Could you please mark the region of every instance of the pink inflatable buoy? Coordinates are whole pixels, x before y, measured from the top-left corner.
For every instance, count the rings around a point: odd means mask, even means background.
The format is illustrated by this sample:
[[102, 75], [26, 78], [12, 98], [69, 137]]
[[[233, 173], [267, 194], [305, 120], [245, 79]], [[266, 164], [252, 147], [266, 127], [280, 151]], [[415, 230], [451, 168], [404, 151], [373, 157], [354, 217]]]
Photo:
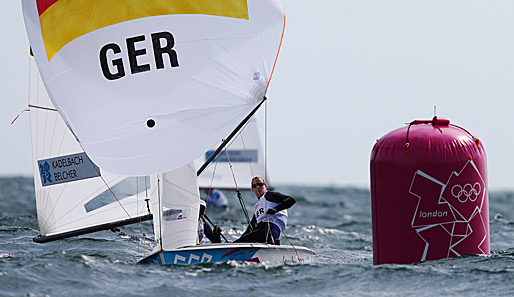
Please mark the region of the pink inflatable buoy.
[[372, 211], [373, 261], [375, 265], [391, 263], [405, 264], [460, 256], [466, 254], [490, 254], [490, 245], [488, 212], [488, 188], [487, 184], [486, 155], [482, 143], [470, 133], [462, 128], [450, 124], [449, 120], [435, 117], [431, 120], [411, 122], [408, 126], [394, 130], [377, 141], [373, 148], [370, 162]]

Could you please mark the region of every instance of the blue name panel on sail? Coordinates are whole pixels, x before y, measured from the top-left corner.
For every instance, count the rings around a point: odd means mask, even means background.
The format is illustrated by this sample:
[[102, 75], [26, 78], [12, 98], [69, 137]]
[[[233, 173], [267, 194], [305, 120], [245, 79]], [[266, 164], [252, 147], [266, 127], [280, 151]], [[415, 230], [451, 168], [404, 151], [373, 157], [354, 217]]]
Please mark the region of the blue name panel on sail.
[[[227, 150], [227, 151], [218, 155], [212, 162], [258, 162], [258, 150]], [[205, 156], [207, 161], [215, 151], [208, 151]]]
[[100, 176], [100, 170], [89, 158], [85, 153], [74, 154], [65, 156], [61, 156], [43, 160], [38, 160], [38, 164], [42, 186], [46, 186], [64, 183], [96, 177]]

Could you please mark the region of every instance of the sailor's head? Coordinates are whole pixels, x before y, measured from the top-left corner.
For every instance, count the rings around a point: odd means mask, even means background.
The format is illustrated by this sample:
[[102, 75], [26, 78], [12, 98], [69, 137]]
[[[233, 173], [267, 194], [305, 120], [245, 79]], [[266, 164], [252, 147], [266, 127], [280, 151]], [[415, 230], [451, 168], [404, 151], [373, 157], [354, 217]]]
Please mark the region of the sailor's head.
[[265, 194], [267, 191], [267, 185], [264, 179], [265, 178], [259, 177], [261, 176], [257, 176], [253, 178], [252, 179], [251, 184], [252, 190], [254, 193], [258, 198]]
[[204, 215], [206, 207], [206, 204], [204, 200], [200, 199], [200, 208], [199, 213], [200, 215]]

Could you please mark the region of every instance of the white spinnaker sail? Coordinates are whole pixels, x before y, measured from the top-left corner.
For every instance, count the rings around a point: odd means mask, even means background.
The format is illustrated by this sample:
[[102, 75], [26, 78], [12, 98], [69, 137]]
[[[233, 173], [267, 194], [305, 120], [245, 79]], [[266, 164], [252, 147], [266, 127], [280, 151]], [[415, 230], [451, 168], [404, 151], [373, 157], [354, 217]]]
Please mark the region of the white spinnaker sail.
[[[201, 188], [214, 188], [231, 189], [235, 188], [246, 189], [250, 189], [250, 185], [251, 179], [255, 176], [261, 176], [266, 177], [265, 166], [264, 143], [263, 139], [264, 125], [257, 113], [241, 132], [211, 163], [199, 176], [198, 183]], [[199, 158], [195, 159], [195, 164], [199, 168], [208, 160], [217, 147], [213, 147]]]
[[278, 54], [285, 22], [284, 12], [279, 0], [227, 0], [223, 1], [201, 0], [166, 0], [154, 1], [138, 0], [124, 1], [122, 8], [117, 1], [104, 0], [88, 1], [72, 1], [58, 0], [49, 7], [43, 1], [23, 0], [24, 17], [29, 39], [45, 84], [60, 114], [73, 131], [92, 161], [101, 168], [113, 172], [130, 175], [143, 175], [166, 172], [194, 160], [230, 133], [257, 105], [266, 93]]
[[[34, 59], [30, 56], [30, 87], [29, 96], [31, 131], [32, 146], [34, 167], [34, 179], [39, 230], [42, 236], [54, 235], [146, 215], [148, 212], [145, 200], [148, 181], [143, 177], [127, 177], [114, 174], [92, 167], [86, 168], [88, 176], [84, 177], [80, 170], [87, 165], [87, 157], [62, 119], [55, 109], [40, 78]], [[100, 171], [102, 176], [97, 176]]]
[[168, 250], [180, 247], [195, 245], [197, 241], [198, 222], [200, 199], [197, 181], [196, 170], [192, 162], [182, 167], [159, 175], [152, 178], [152, 188], [157, 184], [160, 190], [152, 193], [152, 207], [156, 245], [154, 250]]

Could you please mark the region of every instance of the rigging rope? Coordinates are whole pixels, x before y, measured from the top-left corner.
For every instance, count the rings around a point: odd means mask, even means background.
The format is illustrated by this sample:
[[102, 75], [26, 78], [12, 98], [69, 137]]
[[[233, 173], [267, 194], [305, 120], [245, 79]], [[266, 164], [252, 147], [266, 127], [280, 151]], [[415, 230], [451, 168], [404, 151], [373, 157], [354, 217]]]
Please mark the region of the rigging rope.
[[[203, 216], [213, 227], [214, 230], [215, 225], [205, 213], [204, 212]], [[226, 242], [226, 243], [230, 243], [228, 241], [222, 233], [220, 231], [220, 234]]]
[[[139, 190], [138, 177], [136, 177], [136, 205], [138, 211], [139, 209]], [[138, 240], [138, 246], [137, 250], [139, 254], [140, 245], [140, 242]], [[142, 227], [139, 223], [139, 232], [142, 233], [141, 230]]]
[[114, 192], [108, 184], [104, 178], [101, 174], [99, 168], [97, 170], [96, 166], [95, 169], [98, 173], [101, 179], [104, 183], [105, 185], [111, 193], [120, 206], [130, 219], [131, 218], [132, 218], [128, 212], [125, 208], [121, 203], [121, 202], [117, 197]]
[[207, 195], [207, 201], [205, 202], [208, 202], [210, 198], [210, 195], [215, 174], [216, 172], [219, 159], [220, 158], [216, 158], [216, 159], [213, 172], [212, 174], [210, 183]]
[[[264, 173], [265, 179], [268, 180], [267, 170], [268, 160], [268, 102], [265, 102], [265, 124], [264, 122], [265, 128], [265, 135], [264, 139], [265, 145], [264, 144], [265, 149], [264, 156], [265, 156], [264, 169], [265, 167]], [[297, 251], [295, 247], [292, 243], [289, 238], [286, 234], [285, 229], [282, 233], [289, 243], [295, 252], [298, 262], [300, 262], [300, 259]], [[269, 227], [269, 221], [268, 223], [268, 231], [271, 232], [270, 228]], [[266, 234], [266, 239], [268, 235], [269, 234]], [[271, 236], [273, 241], [274, 241], [273, 237]]]
[[250, 226], [250, 230], [253, 231], [253, 227], [251, 226], [249, 217], [248, 212], [241, 193], [241, 189], [238, 187], [234, 172], [233, 173], [233, 169], [228, 152], [227, 151], [225, 147], [225, 152], [227, 156], [227, 158], [234, 182], [236, 188], [237, 196], [238, 198], [248, 224]]
[[[231, 173], [233, 178], [234, 184], [237, 190], [239, 188], [237, 182], [234, 172], [232, 164], [230, 160], [230, 157], [228, 152], [226, 148], [225, 149], [225, 153], [227, 157], [227, 159]], [[239, 136], [241, 136], [240, 134]]]
[[293, 249], [294, 250], [297, 257], [298, 262], [300, 263], [300, 259], [297, 251], [295, 247], [292, 243], [287, 235], [286, 234], [284, 229], [284, 232], [282, 232], [284, 236], [287, 240], [289, 243], [289, 244]]
[[[275, 244], [275, 239], [274, 239], [272, 234], [271, 233], [271, 227], [270, 225], [269, 218], [266, 222], [267, 226], [266, 231], [267, 231], [265, 235], [266, 241], [267, 244], [268, 237], [271, 237], [272, 245], [273, 244]], [[265, 209], [268, 210], [269, 210], [268, 205], [268, 201], [264, 198], [265, 205]], [[268, 214], [265, 215], [268, 216]]]
[[264, 128], [265, 132], [264, 139], [264, 145], [265, 149], [264, 154], [264, 161], [265, 159], [264, 166], [264, 174], [266, 181], [268, 181], [268, 177], [267, 175], [268, 169], [267, 171], [268, 155], [268, 104], [269, 103], [265, 102], [265, 117]]
[[[267, 140], [268, 132], [267, 134], [268, 122], [268, 118], [267, 120], [268, 112], [268, 105], [266, 101], [264, 106], [265, 112], [265, 120], [264, 125], [265, 129], [264, 138], [264, 145], [265, 149], [264, 154], [265, 158], [264, 167], [264, 174], [266, 182], [268, 180], [267, 171], [267, 156], [268, 158], [267, 149]], [[268, 221], [267, 223], [268, 227], [268, 233], [270, 233], [271, 229]], [[273, 244], [275, 244], [275, 240], [274, 240], [273, 236], [271, 236]], [[267, 239], [269, 234], [266, 234], [266, 239]], [[267, 199], [266, 201], [265, 199], [266, 203], [267, 205]]]
[[163, 250], [162, 239], [162, 213], [161, 196], [160, 192], [161, 194], [160, 187], [161, 189], [160, 181], [161, 183], [160, 178], [157, 178], [157, 192], [158, 198], [159, 222], [159, 238], [160, 248], [161, 252]]
[[[248, 162], [247, 163], [250, 169], [252, 177], [256, 176], [255, 175], [253, 171], [253, 168], [251, 163], [252, 163], [250, 158], [248, 158]], [[239, 136], [241, 140], [243, 147], [244, 151], [246, 152], [248, 151], [245, 144], [243, 134], [242, 136], [242, 132]], [[230, 164], [231, 168], [233, 167]]]
[[[238, 199], [240, 203], [241, 207], [243, 211], [248, 224], [250, 226], [250, 230], [253, 231], [253, 227], [251, 226], [249, 217], [247, 209], [239, 187], [237, 183], [237, 179], [236, 179], [233, 166], [230, 160], [230, 158], [226, 145], [226, 147], [223, 148], [224, 152], [227, 157], [227, 159], [236, 190]], [[242, 136], [242, 132], [246, 127], [249, 123], [251, 121], [248, 121], [239, 132], [237, 136], [238, 137], [240, 137], [243, 143], [243, 147], [246, 152], [246, 147]], [[210, 194], [210, 189], [211, 191], [215, 172], [216, 171], [219, 158], [216, 158], [215, 167], [212, 178], [211, 177], [211, 182], [209, 190], [209, 196]], [[248, 161], [252, 174], [253, 176], [253, 169], [251, 166], [250, 161]]]
[[253, 231], [253, 228], [250, 223], [250, 219], [249, 218], [247, 209], [241, 194], [241, 189], [236, 189], [237, 195], [238, 198], [241, 206], [245, 215], [246, 219], [251, 231]]

